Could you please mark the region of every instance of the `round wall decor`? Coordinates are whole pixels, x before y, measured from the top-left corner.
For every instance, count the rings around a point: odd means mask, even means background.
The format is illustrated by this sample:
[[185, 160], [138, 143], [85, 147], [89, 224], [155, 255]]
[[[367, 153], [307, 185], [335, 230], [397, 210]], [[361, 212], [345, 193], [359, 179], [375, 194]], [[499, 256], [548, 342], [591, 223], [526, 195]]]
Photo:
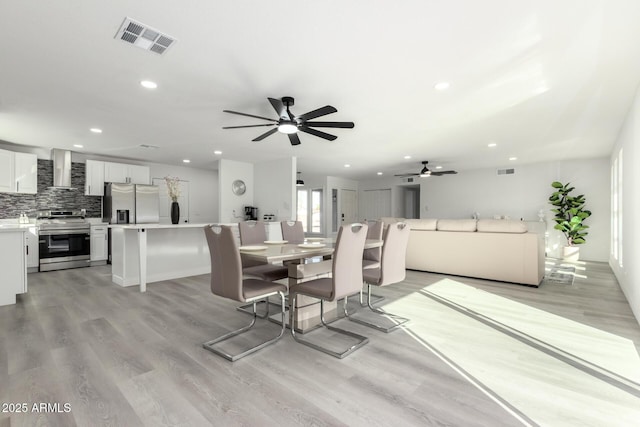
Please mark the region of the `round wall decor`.
[[246, 189], [246, 184], [241, 180], [234, 180], [232, 184], [232, 189], [233, 193], [237, 195], [241, 195], [245, 193]]

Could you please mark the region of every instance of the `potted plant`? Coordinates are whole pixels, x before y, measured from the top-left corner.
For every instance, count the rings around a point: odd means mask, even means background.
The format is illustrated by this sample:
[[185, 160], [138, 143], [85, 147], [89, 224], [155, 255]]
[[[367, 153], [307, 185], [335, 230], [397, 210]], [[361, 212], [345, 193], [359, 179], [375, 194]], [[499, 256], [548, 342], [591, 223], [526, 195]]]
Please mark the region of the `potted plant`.
[[567, 260], [577, 261], [579, 257], [579, 249], [576, 245], [583, 244], [588, 233], [586, 230], [589, 226], [583, 224], [584, 220], [592, 215], [591, 211], [585, 209], [586, 200], [584, 195], [572, 196], [570, 194], [576, 187], [570, 187], [570, 183], [564, 184], [555, 180], [551, 185], [555, 190], [549, 198], [549, 203], [555, 207], [551, 211], [555, 213], [554, 220], [556, 223], [554, 228], [562, 232], [567, 240], [567, 246], [564, 247], [563, 258]]

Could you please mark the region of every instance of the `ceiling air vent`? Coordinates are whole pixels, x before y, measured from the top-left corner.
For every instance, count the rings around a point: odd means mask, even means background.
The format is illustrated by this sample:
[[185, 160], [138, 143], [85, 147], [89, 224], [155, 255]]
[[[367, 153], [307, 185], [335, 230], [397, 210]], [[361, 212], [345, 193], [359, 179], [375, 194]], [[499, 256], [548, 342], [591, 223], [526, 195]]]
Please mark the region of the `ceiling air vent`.
[[497, 175], [508, 175], [515, 174], [515, 169], [513, 168], [510, 168], [506, 169], [498, 169], [497, 171]]
[[138, 47], [154, 52], [158, 54], [162, 54], [171, 46], [176, 42], [175, 38], [162, 33], [146, 25], [133, 20], [127, 17], [114, 37]]
[[413, 177], [410, 177], [406, 178], [402, 178], [402, 182], [407, 183], [412, 183], [414, 182], [414, 178]]

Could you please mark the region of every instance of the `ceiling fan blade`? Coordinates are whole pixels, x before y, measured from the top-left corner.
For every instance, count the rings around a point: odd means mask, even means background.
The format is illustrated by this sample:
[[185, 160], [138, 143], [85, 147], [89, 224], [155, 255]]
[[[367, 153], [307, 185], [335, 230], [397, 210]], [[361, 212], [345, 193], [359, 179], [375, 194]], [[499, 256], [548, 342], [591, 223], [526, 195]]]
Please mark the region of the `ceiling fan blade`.
[[259, 127], [270, 126], [274, 126], [277, 124], [273, 123], [275, 124], [264, 124], [250, 125], [236, 126], [232, 126], [222, 127], [222, 129], [229, 129], [242, 128]]
[[283, 117], [286, 118], [287, 116], [286, 112], [286, 108], [281, 100], [272, 98], [268, 98], [269, 101], [277, 113], [279, 117]]
[[404, 174], [396, 174], [393, 176], [400, 177], [407, 177], [418, 176], [421, 174], [415, 173], [408, 173]]
[[431, 175], [438, 176], [450, 174], [456, 174], [459, 172], [452, 170], [448, 170], [450, 171], [433, 171], [432, 170]]
[[301, 142], [297, 134], [293, 133], [294, 134], [288, 134], [289, 139], [292, 146], [299, 145], [301, 144]]
[[260, 141], [265, 138], [273, 134], [278, 131], [277, 127], [276, 127], [263, 134], [252, 140], [253, 141]]
[[299, 128], [300, 131], [305, 132], [324, 139], [332, 141], [336, 139], [338, 137], [337, 136], [313, 129], [303, 125], [302, 124]]
[[327, 105], [327, 106], [322, 107], [312, 111], [308, 112], [297, 117], [299, 119], [304, 121], [329, 114], [337, 112], [337, 109], [332, 106]]
[[278, 121], [270, 118], [269, 118], [253, 115], [245, 113], [238, 112], [229, 110], [223, 110], [223, 112], [239, 115], [244, 116], [260, 119], [265, 120], [276, 122]]
[[304, 123], [306, 126], [319, 127], [342, 128], [354, 128], [354, 123], [352, 122], [322, 122], [324, 121], [317, 122], [310, 122], [308, 121]]

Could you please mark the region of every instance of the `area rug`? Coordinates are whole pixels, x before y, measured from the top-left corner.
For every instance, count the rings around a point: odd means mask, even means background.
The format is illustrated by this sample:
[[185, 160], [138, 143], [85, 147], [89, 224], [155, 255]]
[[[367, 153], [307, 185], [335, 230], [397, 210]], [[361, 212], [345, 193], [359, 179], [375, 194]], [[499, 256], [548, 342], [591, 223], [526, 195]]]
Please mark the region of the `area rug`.
[[552, 266], [545, 274], [544, 281], [547, 283], [568, 285], [572, 285], [575, 275], [575, 267], [570, 265], [565, 264], [561, 264]]

